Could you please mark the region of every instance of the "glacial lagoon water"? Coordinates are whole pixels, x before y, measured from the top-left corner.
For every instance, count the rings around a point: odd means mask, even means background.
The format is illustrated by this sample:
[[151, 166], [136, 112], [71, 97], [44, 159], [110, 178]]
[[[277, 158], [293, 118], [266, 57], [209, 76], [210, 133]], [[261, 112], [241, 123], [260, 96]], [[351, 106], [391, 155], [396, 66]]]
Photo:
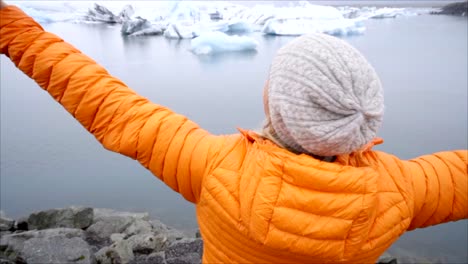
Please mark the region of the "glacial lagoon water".
[[[160, 182], [136, 162], [120, 155], [106, 151], [60, 106], [2, 56], [1, 61], [0, 141], [1, 147], [0, 166], [0, 208], [12, 217], [19, 217], [36, 210], [77, 205], [114, 208], [119, 210], [146, 211], [175, 227], [190, 230], [196, 229], [197, 225], [193, 206]], [[272, 57], [277, 49], [292, 39], [291, 37], [272, 37], [255, 33], [251, 35], [261, 44], [256, 52], [229, 53], [212, 56], [196, 56], [189, 51], [190, 40], [170, 40], [160, 37], [123, 38], [117, 26], [55, 23], [44, 25], [45, 29], [57, 34], [89, 55], [136, 91], [156, 103], [162, 104], [190, 118], [212, 133], [221, 134], [236, 133], [236, 127], [257, 128], [263, 120], [262, 89]], [[345, 38], [362, 52], [375, 67], [382, 80], [385, 90], [386, 109], [384, 122], [380, 135], [386, 142], [377, 148], [405, 159], [442, 150], [468, 148], [467, 67], [467, 18], [423, 15], [415, 17], [365, 21], [367, 30], [364, 35]], [[467, 263], [467, 220], [407, 233], [390, 250], [402, 256], [424, 256], [428, 259], [440, 259], [450, 263]]]

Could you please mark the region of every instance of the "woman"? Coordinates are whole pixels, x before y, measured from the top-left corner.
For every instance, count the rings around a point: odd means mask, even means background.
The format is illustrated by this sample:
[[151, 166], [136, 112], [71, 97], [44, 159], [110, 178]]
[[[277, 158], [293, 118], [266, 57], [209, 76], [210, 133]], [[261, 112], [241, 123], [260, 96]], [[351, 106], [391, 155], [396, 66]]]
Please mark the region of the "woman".
[[464, 150], [442, 152], [406, 161], [385, 153], [370, 150], [382, 140], [375, 137], [383, 117], [383, 94], [380, 82], [374, 70], [359, 52], [341, 40], [320, 34], [301, 37], [284, 46], [274, 58], [264, 91], [266, 120], [264, 129], [259, 133], [241, 130], [239, 134], [224, 136], [211, 135], [186, 118], [141, 97], [85, 55], [53, 34], [45, 32], [34, 20], [15, 7], [2, 3], [0, 14], [0, 49], [26, 74], [32, 78], [70, 113], [108, 149], [135, 159], [186, 199], [196, 204], [197, 216], [204, 244], [203, 263], [374, 263], [381, 254], [407, 230], [463, 219], [468, 217], [467, 165], [468, 152]]

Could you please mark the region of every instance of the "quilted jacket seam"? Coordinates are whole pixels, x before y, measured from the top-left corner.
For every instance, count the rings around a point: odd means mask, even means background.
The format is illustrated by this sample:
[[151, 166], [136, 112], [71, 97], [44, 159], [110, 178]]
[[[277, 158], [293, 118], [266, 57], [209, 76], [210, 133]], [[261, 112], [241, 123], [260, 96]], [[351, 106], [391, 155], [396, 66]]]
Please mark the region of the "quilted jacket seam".
[[[46, 35], [46, 33], [45, 32], [41, 32], [39, 31], [37, 36], [32, 40], [28, 44], [24, 49], [22, 53], [20, 54], [18, 54], [19, 59], [18, 64], [20, 64], [23, 58], [25, 52], [40, 38], [44, 35]], [[15, 41], [21, 34], [18, 34], [7, 44], [8, 46], [9, 47], [11, 43]], [[28, 30], [21, 33], [26, 33], [30, 31], [34, 31], [31, 29]]]
[[[282, 162], [281, 171], [281, 182], [279, 190], [277, 194], [275, 202], [273, 207], [273, 211], [271, 216], [269, 220], [268, 219], [267, 232], [264, 239], [263, 244], [265, 244], [270, 232], [272, 218], [273, 218], [276, 208], [278, 208], [278, 203], [279, 197], [281, 193], [283, 187], [284, 179], [284, 173], [285, 175], [284, 168], [284, 161]], [[277, 228], [276, 226], [275, 228]]]
[[[135, 153], [135, 157], [138, 161], [139, 153], [139, 149], [138, 147], [140, 142], [141, 136], [142, 131], [147, 124], [153, 114], [155, 113], [156, 109], [152, 109], [146, 116], [146, 119], [143, 124], [139, 127], [137, 137]], [[147, 167], [146, 165], [145, 167]], [[100, 108], [100, 105], [99, 106]], [[149, 160], [148, 161], [149, 163]]]
[[[151, 162], [152, 164], [154, 150], [156, 146], [155, 146], [157, 142], [158, 136], [160, 132], [160, 129], [161, 125], [159, 122], [154, 133], [153, 141], [151, 145], [151, 150], [149, 159], [148, 163], [148, 167], [150, 167]], [[151, 115], [154, 115], [159, 112], [164, 110], [163, 108], [159, 108]], [[171, 113], [166, 113], [166, 115], [164, 117], [160, 118], [160, 120], [167, 117]], [[163, 180], [163, 176], [161, 175], [156, 175], [159, 176], [161, 180]], [[152, 118], [150, 116], [150, 118], [148, 120]]]
[[[73, 76], [86, 67], [90, 65], [86, 64], [83, 64], [85, 65], [82, 65], [76, 69], [70, 74], [66, 80], [66, 82], [63, 86], [65, 87], [60, 94], [56, 100], [61, 103], [62, 100], [64, 95], [68, 88], [68, 86], [70, 82], [70, 80]], [[47, 92], [49, 89], [49, 87], [47, 87]], [[79, 54], [77, 53], [72, 53], [75, 54]], [[50, 81], [49, 84], [50, 86]]]
[[[439, 177], [437, 177], [437, 170], [434, 166], [432, 162], [428, 161], [423, 157], [422, 160], [428, 164], [433, 170], [436, 174], [437, 181], [436, 181], [438, 185], [437, 202], [437, 206], [436, 206], [434, 211], [422, 224], [422, 226], [426, 226], [432, 219], [435, 214], [437, 214], [438, 209], [439, 207], [441, 191], [440, 190], [441, 185], [440, 182]], [[441, 160], [438, 158], [437, 158], [437, 159]]]
[[[449, 172], [452, 185], [453, 192], [453, 196], [451, 200], [451, 210], [449, 214], [445, 217], [443, 222], [445, 222], [452, 217], [453, 213], [455, 212], [454, 209], [456, 196], [455, 183], [454, 178], [454, 174], [452, 173], [451, 166], [448, 165], [446, 161], [437, 155], [433, 155], [437, 158], [446, 166]], [[441, 193], [440, 191], [439, 193]]]
[[[163, 176], [164, 172], [164, 168], [166, 167], [166, 163], [167, 155], [169, 151], [171, 148], [172, 144], [174, 144], [174, 139], [187, 119], [185, 117], [182, 125], [180, 123], [177, 129], [172, 136], [166, 150], [164, 151], [164, 155], [162, 165], [161, 173]], [[173, 174], [174, 181], [177, 193], [178, 191], [179, 193], [179, 185], [177, 177], [177, 175], [178, 169], [176, 165], [175, 169], [172, 174]], [[178, 165], [179, 162], [181, 150], [180, 148], [178, 151], [176, 164], [177, 163]]]
[[[95, 112], [93, 116], [93, 119], [91, 123], [90, 124], [90, 129], [95, 127], [96, 118], [101, 109], [101, 107], [109, 97], [117, 88], [115, 88], [111, 90], [106, 94], [98, 105]], [[69, 79], [67, 79], [67, 84], [68, 86]], [[93, 130], [92, 133], [94, 132]]]
[[141, 102], [139, 105], [138, 103], [136, 104], [131, 106], [126, 112], [121, 115], [121, 117], [125, 115], [126, 114], [131, 113], [126, 119], [124, 123], [122, 124], [123, 128], [121, 129], [122, 133], [119, 133], [119, 137], [120, 136], [118, 141], [119, 143], [117, 148], [119, 151], [120, 152], [121, 147], [124, 135], [123, 131], [124, 132], [125, 132], [130, 121], [135, 115], [135, 112], [132, 112], [133, 110], [141, 106]]

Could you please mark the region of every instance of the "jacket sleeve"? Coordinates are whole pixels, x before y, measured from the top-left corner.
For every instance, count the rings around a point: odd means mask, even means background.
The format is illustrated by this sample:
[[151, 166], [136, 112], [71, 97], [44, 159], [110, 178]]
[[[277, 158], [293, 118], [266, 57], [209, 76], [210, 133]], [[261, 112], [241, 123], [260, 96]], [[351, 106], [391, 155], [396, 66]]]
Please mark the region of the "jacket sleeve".
[[55, 35], [44, 31], [40, 25], [16, 7], [9, 6], [0, 10], [0, 45], [1, 53], [9, 57], [19, 69], [33, 79], [71, 114], [109, 150], [120, 153], [138, 161], [173, 189], [182, 194], [188, 201], [197, 202], [200, 195], [202, 180], [211, 159], [216, 153], [215, 147], [222, 145], [223, 137], [211, 135], [183, 116], [176, 114], [164, 107], [153, 103], [135, 93], [119, 80], [109, 75], [106, 70], [81, 52]]
[[407, 170], [412, 186], [414, 208], [413, 215], [409, 230], [430, 226], [446, 222], [459, 220], [468, 218], [468, 151], [464, 150], [441, 152], [430, 155], [420, 156], [422, 157], [402, 162]]

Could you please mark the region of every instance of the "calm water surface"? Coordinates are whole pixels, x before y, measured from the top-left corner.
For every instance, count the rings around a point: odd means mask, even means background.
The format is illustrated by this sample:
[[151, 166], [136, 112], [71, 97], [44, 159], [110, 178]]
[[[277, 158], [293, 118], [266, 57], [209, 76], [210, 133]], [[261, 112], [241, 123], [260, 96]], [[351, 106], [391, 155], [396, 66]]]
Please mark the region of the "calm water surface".
[[[138, 211], [146, 211], [175, 227], [191, 230], [197, 227], [193, 206], [166, 187], [135, 161], [103, 149], [66, 111], [12, 65], [6, 58], [1, 57], [1, 188], [1, 209], [12, 217], [18, 217], [39, 209], [80, 205]], [[391, 20], [372, 20], [367, 22], [368, 29], [365, 35], [346, 38], [370, 60], [381, 77], [385, 89], [386, 103], [385, 119], [380, 135], [386, 142], [378, 148], [406, 159], [442, 150], [467, 148], [467, 99], [467, 18], [440, 16], [420, 16]], [[206, 57], [198, 57], [187, 51], [191, 41], [168, 40], [163, 37], [121, 38], [119, 28], [105, 25], [49, 24], [44, 28], [60, 35], [97, 61], [139, 93], [157, 103], [165, 105], [197, 122], [206, 129], [217, 134], [236, 133], [236, 127], [257, 128], [263, 120], [262, 89], [272, 57], [277, 49], [293, 38], [287, 37], [270, 37], [252, 34], [260, 43], [259, 51]], [[401, 255], [418, 255], [441, 258], [448, 262], [467, 262], [467, 220], [431, 228], [419, 230], [404, 235], [391, 250]]]

